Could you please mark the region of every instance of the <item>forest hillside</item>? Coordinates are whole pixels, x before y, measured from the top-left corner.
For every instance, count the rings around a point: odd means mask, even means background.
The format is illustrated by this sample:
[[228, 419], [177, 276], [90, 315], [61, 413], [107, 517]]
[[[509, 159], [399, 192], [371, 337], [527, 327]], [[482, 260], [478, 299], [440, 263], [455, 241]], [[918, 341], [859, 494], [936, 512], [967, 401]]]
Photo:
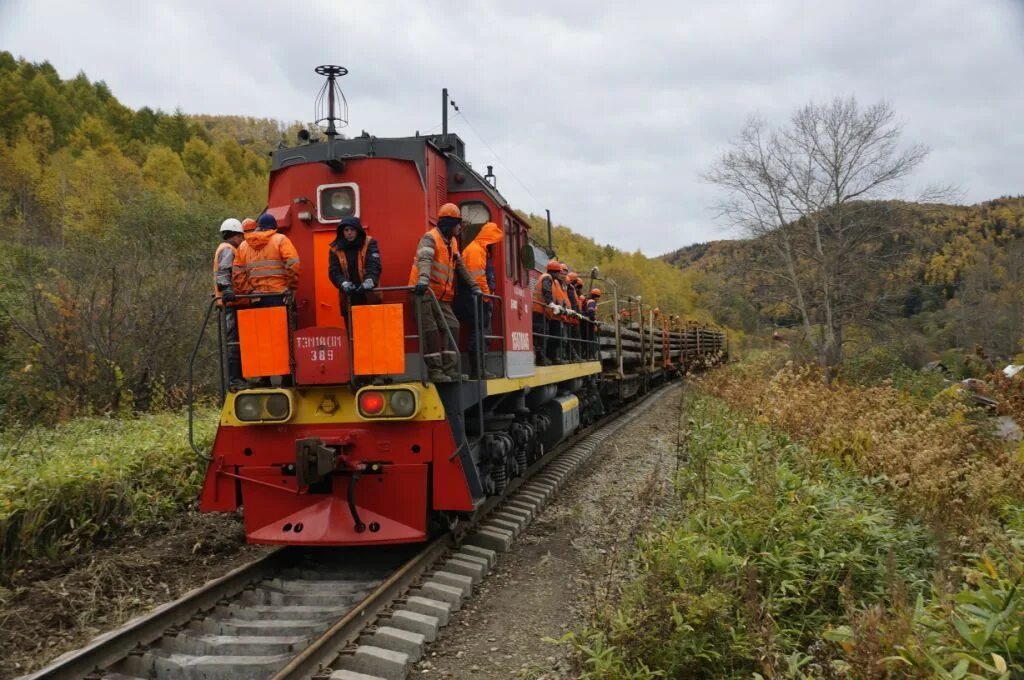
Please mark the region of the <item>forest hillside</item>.
[[[850, 342], [864, 348], [880, 341], [894, 345], [905, 362], [916, 368], [931, 360], [942, 359], [949, 363], [958, 363], [956, 357], [968, 352], [1009, 361], [1024, 350], [1020, 343], [1024, 326], [1024, 197], [1003, 197], [975, 205], [908, 205], [904, 214], [910, 223], [901, 232], [910, 242], [897, 268], [872, 272], [866, 294], [877, 302], [873, 317]], [[751, 332], [790, 328], [799, 325], [792, 309], [772, 297], [773, 282], [757, 264], [767, 253], [767, 245], [759, 239], [738, 239], [695, 244], [666, 254], [663, 259], [694, 278], [697, 290], [721, 322]]]
[[[256, 216], [265, 206], [270, 152], [286, 139], [293, 142], [300, 123], [241, 116], [209, 116], [123, 106], [103, 81], [92, 81], [84, 72], [64, 80], [48, 62], [32, 63], [0, 51], [0, 225], [8, 239], [0, 258], [9, 275], [0, 282], [0, 422], [49, 422], [79, 415], [149, 411], [182, 405], [189, 355], [208, 303], [210, 259], [218, 241], [217, 227], [226, 216]], [[689, 275], [661, 261], [599, 244], [561, 225], [554, 229], [556, 254], [584, 273], [596, 265], [626, 293], [643, 296], [646, 303], [705, 318]], [[211, 390], [213, 347], [204, 351], [200, 389]], [[541, 219], [528, 216], [536, 235], [547, 235]]]

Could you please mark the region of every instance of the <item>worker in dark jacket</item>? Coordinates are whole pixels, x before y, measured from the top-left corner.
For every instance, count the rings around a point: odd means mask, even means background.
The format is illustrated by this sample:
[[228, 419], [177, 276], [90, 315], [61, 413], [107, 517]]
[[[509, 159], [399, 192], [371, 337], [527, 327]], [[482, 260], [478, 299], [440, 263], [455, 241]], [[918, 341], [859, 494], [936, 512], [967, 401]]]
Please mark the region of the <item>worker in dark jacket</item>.
[[588, 336], [590, 351], [589, 356], [594, 359], [598, 354], [597, 342], [597, 311], [598, 303], [602, 293], [599, 288], [593, 288], [584, 303], [583, 313], [587, 320]]
[[336, 239], [330, 244], [331, 250], [328, 275], [333, 285], [339, 289], [342, 316], [347, 318], [349, 306], [379, 303], [381, 298], [380, 292], [374, 292], [375, 287], [379, 284], [382, 271], [381, 259], [377, 241], [367, 235], [358, 217], [345, 217], [338, 226]]

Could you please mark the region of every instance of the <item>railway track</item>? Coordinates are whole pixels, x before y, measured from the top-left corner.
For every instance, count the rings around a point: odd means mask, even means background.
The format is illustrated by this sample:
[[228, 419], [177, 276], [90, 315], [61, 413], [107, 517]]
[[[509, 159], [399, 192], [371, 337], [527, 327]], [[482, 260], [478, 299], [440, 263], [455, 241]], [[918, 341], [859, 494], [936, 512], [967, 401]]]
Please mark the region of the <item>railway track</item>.
[[[117, 680], [233, 680], [252, 677], [279, 680], [330, 676], [334, 667], [340, 669], [333, 678], [403, 677], [425, 641], [429, 641], [493, 564], [497, 553], [508, 548], [515, 536], [599, 444], [663, 393], [666, 385], [561, 444], [535, 463], [525, 476], [512, 482], [504, 496], [490, 500], [474, 522], [424, 545], [315, 550], [282, 548], [237, 569], [64, 656], [22, 680], [90, 678]], [[391, 608], [384, 626], [366, 628]]]

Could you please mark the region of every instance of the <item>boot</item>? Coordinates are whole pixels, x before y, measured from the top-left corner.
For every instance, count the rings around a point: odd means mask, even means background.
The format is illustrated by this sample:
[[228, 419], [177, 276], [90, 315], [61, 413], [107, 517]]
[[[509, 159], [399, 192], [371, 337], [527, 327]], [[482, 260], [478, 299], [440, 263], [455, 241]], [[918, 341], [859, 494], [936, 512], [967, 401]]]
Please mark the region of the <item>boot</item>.
[[428, 354], [423, 357], [428, 370], [428, 381], [436, 383], [446, 383], [451, 381], [444, 371], [442, 364], [442, 359], [439, 353]]
[[468, 380], [468, 376], [458, 372], [458, 353], [451, 351], [446, 351], [441, 353], [442, 369], [444, 374], [448, 377], [449, 381], [463, 381]]
[[486, 364], [482, 371], [480, 369], [478, 357], [474, 352], [469, 355], [470, 365], [470, 378], [477, 380], [488, 380], [497, 378], [497, 376], [486, 369]]

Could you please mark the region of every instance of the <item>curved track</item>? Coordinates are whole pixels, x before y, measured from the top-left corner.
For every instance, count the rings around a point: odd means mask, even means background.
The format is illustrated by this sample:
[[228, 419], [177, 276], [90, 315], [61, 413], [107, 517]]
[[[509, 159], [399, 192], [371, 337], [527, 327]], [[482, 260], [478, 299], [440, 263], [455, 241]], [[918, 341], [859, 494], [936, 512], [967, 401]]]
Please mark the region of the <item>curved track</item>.
[[525, 476], [512, 481], [503, 496], [490, 499], [474, 521], [457, 530], [458, 536], [444, 535], [425, 545], [317, 550], [281, 548], [99, 638], [82, 649], [67, 654], [25, 679], [48, 680], [93, 677], [169, 680], [230, 680], [245, 678], [309, 678], [357, 641], [362, 630], [421, 578], [425, 572], [499, 505], [509, 502], [521, 486], [542, 475], [535, 474], [560, 457], [575, 461], [571, 466], [561, 461], [551, 467], [569, 471], [591, 454], [597, 445], [633, 416], [638, 407], [663, 392], [660, 388], [561, 444], [532, 465]]

